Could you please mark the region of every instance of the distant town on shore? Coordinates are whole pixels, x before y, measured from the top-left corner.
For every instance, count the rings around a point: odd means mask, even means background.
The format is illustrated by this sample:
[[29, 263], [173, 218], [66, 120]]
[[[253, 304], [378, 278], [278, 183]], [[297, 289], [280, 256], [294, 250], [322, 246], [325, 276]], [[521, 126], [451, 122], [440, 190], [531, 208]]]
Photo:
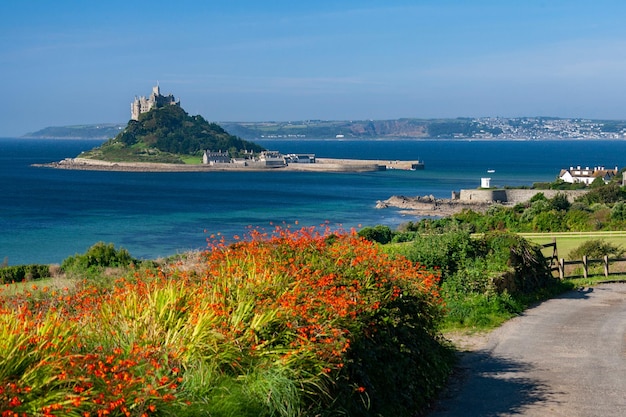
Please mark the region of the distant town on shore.
[[[546, 117], [521, 117], [517, 118], [495, 117], [479, 118], [429, 119], [407, 118], [391, 120], [331, 121], [322, 120], [249, 122], [215, 122], [230, 133], [246, 140], [271, 139], [464, 139], [522, 140], [580, 139], [584, 140], [607, 139], [626, 139], [626, 120], [608, 120], [574, 119]], [[98, 124], [50, 127], [24, 135], [25, 138], [62, 138], [85, 139], [106, 139], [114, 137], [126, 128], [126, 123], [104, 123]]]

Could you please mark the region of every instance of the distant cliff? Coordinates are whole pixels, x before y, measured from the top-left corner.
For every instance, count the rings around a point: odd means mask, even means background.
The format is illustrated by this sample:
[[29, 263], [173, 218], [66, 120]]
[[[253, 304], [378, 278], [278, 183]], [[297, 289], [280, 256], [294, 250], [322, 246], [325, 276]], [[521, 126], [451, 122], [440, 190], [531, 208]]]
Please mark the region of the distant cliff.
[[126, 124], [103, 123], [101, 124], [80, 125], [53, 127], [47, 127], [38, 131], [25, 134], [23, 138], [33, 138], [48, 139], [52, 138], [65, 139], [107, 139], [115, 137], [118, 134], [126, 127]]
[[314, 120], [294, 122], [267, 122], [251, 123], [243, 122], [239, 123], [231, 122], [221, 123], [224, 127], [235, 134], [248, 139], [275, 138], [315, 138], [319, 139], [340, 138], [354, 139], [393, 138], [399, 137], [410, 138], [422, 138], [429, 137], [428, 127], [430, 122], [419, 119], [397, 119], [393, 120], [340, 121], [330, 121]]

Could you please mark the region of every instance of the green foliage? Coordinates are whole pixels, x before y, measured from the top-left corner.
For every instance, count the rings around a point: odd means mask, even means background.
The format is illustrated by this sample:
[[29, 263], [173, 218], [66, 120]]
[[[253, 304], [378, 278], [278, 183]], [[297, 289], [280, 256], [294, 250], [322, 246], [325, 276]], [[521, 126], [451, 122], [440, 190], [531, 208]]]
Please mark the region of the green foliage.
[[480, 251], [480, 241], [473, 240], [468, 232], [458, 231], [457, 232], [422, 234], [417, 235], [412, 242], [402, 244], [385, 246], [383, 249], [394, 256], [401, 255], [430, 269], [437, 269], [441, 271], [443, 281], [453, 274], [464, 264], [466, 260], [475, 257]]
[[370, 241], [379, 243], [384, 244], [391, 242], [393, 235], [393, 231], [387, 226], [381, 225], [377, 225], [372, 227], [365, 227], [358, 232], [358, 235]]
[[610, 204], [626, 199], [626, 194], [617, 183], [610, 183], [590, 190], [590, 191], [576, 200], [586, 203], [587, 205], [591, 205], [595, 203]]
[[459, 135], [470, 137], [474, 134], [488, 132], [497, 135], [502, 133], [501, 128], [491, 128], [484, 124], [466, 119], [455, 119], [457, 120], [432, 122], [427, 125], [428, 131], [428, 135], [433, 138], [441, 137], [442, 138], [450, 138]]
[[615, 204], [611, 210], [611, 219], [613, 220], [622, 221], [626, 220], [626, 204], [622, 201], [620, 201]]
[[[542, 193], [538, 193], [526, 203], [520, 203], [513, 206], [492, 205], [485, 214], [469, 210], [465, 210], [445, 219], [436, 220], [426, 219], [410, 225], [410, 231], [425, 232], [435, 230], [442, 231], [452, 225], [458, 229], [468, 230], [474, 233], [486, 233], [492, 231], [527, 232], [554, 232], [608, 230], [623, 230], [626, 226], [626, 191], [614, 182], [591, 190], [571, 203], [564, 193], [560, 193], [549, 199]], [[411, 240], [413, 235], [397, 233], [392, 240], [399, 242]]]
[[325, 416], [335, 415], [337, 409], [349, 416], [399, 416], [408, 415], [406, 410], [412, 410], [409, 415], [415, 415], [415, 410], [424, 410], [430, 402], [441, 390], [455, 360], [453, 351], [429, 325], [430, 319], [424, 315], [424, 301], [410, 295], [396, 300], [387, 307], [374, 314], [368, 327], [351, 341], [351, 348], [341, 377], [364, 389], [368, 395], [366, 403], [361, 396], [355, 395], [354, 386], [339, 384], [335, 386], [341, 390], [330, 394], [337, 399], [334, 413], [330, 410], [323, 410], [320, 415]]
[[605, 256], [622, 257], [624, 253], [624, 250], [621, 246], [612, 244], [601, 239], [592, 239], [583, 243], [568, 254], [568, 259], [582, 259], [585, 255], [590, 259], [600, 259]]
[[568, 199], [566, 195], [562, 193], [559, 193], [549, 200], [552, 209], [559, 211], [568, 211], [571, 206], [571, 204]]
[[496, 279], [495, 285], [500, 293], [506, 291], [512, 294], [528, 294], [550, 285], [554, 282], [549, 266], [539, 247], [532, 244], [517, 234], [505, 233], [492, 233], [484, 237], [486, 246], [490, 249], [486, 258], [492, 263], [505, 264], [511, 269]]
[[530, 202], [531, 204], [538, 201], [547, 201], [547, 199], [544, 194], [545, 193], [537, 193], [529, 200], [529, 204]]
[[[402, 255], [431, 269], [441, 271], [442, 280], [441, 292], [446, 304], [445, 327], [451, 328], [462, 327], [492, 327], [521, 312], [533, 294], [538, 294], [557, 284], [539, 247], [531, 244], [516, 234], [500, 232], [492, 232], [479, 237], [472, 237], [468, 232], [458, 231], [424, 234], [418, 234], [413, 242], [398, 244], [386, 245], [384, 249], [395, 256]], [[542, 202], [547, 204], [547, 201], [539, 200], [535, 204]]]
[[568, 210], [564, 217], [563, 221], [565, 225], [565, 229], [569, 231], [591, 231], [595, 229], [595, 223], [591, 221], [590, 210], [579, 209], [572, 205], [572, 209]]
[[451, 284], [447, 284], [442, 287], [442, 295], [446, 301], [447, 313], [445, 319], [445, 328], [472, 328], [485, 329], [497, 327], [505, 321], [521, 313], [526, 306], [523, 302], [507, 293], [499, 294], [486, 294], [471, 292], [464, 295], [457, 292], [456, 288], [451, 288]]
[[600, 177], [596, 177], [589, 185], [589, 188], [594, 189], [596, 189], [604, 186], [605, 184], [604, 179]]
[[201, 155], [204, 150], [223, 151], [230, 151], [232, 157], [238, 156], [240, 152], [246, 151], [259, 152], [263, 150], [261, 146], [229, 134], [217, 124], [208, 122], [200, 115], [190, 116], [179, 106], [169, 105], [155, 109], [140, 115], [139, 121], [131, 120], [124, 131], [98, 148], [90, 152], [88, 156], [100, 159], [115, 161], [127, 160], [178, 163], [183, 163], [179, 155]]
[[67, 272], [76, 272], [87, 271], [93, 269], [101, 269], [107, 267], [126, 267], [137, 261], [131, 257], [130, 253], [125, 248], [116, 249], [112, 243], [106, 244], [103, 242], [98, 242], [89, 248], [86, 253], [81, 255], [77, 254], [69, 257], [64, 260], [61, 265], [61, 269]]
[[27, 264], [29, 265], [21, 265], [1, 267], [0, 270], [0, 284], [11, 283], [50, 277], [49, 265]]

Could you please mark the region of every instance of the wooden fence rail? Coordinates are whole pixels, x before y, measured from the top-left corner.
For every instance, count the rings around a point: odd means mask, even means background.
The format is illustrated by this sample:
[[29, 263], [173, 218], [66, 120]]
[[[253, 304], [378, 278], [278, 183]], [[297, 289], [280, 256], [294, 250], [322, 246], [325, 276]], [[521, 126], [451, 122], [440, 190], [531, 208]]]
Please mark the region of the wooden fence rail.
[[[626, 258], [610, 258], [606, 255], [601, 259], [589, 259], [586, 255], [580, 260], [573, 260], [565, 261], [564, 258], [559, 258], [557, 249], [556, 238], [554, 238], [552, 243], [540, 245], [543, 248], [553, 247], [552, 255], [544, 256], [550, 261], [551, 271], [558, 271], [560, 280], [566, 279], [565, 266], [570, 265], [582, 265], [583, 269], [583, 278], [589, 278], [589, 266], [593, 264], [603, 264], [603, 275], [607, 278], [611, 275], [610, 268], [610, 263], [621, 262], [626, 262]], [[615, 272], [612, 274], [623, 274], [623, 272]], [[572, 275], [568, 277], [575, 277], [579, 275]], [[597, 276], [601, 274], [593, 274]]]

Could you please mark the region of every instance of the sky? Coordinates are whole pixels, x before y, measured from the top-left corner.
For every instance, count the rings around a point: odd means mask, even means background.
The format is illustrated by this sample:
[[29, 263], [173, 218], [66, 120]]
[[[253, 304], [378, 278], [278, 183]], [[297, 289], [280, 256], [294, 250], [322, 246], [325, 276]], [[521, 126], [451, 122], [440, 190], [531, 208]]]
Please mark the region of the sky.
[[333, 0], [300, 1], [246, 0], [125, 0], [91, 1], [69, 0], [1, 0], [0, 11], [0, 136], [18, 136], [49, 126], [128, 122], [131, 103], [135, 96], [148, 96], [157, 82], [163, 94], [173, 93], [187, 112], [215, 122], [240, 121], [345, 120], [469, 117], [526, 117], [541, 116], [602, 119], [626, 119], [626, 3], [622, 0], [415, 0], [409, 1]]

